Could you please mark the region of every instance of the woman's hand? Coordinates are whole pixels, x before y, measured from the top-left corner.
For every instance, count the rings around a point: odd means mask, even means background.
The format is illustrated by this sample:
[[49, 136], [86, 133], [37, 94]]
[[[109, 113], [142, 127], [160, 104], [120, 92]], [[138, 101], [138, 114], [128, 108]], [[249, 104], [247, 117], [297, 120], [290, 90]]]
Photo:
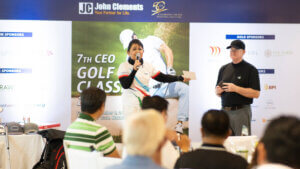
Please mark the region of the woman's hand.
[[142, 63], [138, 60], [135, 60], [135, 62], [133, 66], [133, 69], [137, 71], [139, 68], [141, 64]]
[[190, 78], [186, 77], [182, 75], [183, 79], [184, 78], [183, 82], [188, 82], [192, 79]]

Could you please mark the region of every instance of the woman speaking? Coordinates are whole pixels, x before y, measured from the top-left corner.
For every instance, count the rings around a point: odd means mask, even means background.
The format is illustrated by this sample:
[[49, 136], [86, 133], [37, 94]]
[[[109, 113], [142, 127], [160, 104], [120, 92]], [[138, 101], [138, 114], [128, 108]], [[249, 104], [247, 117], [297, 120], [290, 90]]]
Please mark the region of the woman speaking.
[[121, 84], [124, 89], [122, 95], [123, 109], [123, 113], [126, 118], [130, 114], [139, 111], [142, 100], [144, 96], [149, 96], [149, 89], [148, 85], [150, 78], [151, 78], [160, 82], [169, 82], [167, 83], [178, 81], [182, 81], [186, 82], [190, 80], [189, 78], [185, 78], [182, 76], [178, 76], [168, 75], [164, 74], [159, 71], [155, 70], [153, 66], [148, 63], [143, 61], [142, 57], [144, 52], [143, 48], [143, 44], [137, 39], [133, 39], [129, 44], [127, 51], [128, 56], [129, 56], [127, 61], [120, 64], [118, 71], [118, 77]]

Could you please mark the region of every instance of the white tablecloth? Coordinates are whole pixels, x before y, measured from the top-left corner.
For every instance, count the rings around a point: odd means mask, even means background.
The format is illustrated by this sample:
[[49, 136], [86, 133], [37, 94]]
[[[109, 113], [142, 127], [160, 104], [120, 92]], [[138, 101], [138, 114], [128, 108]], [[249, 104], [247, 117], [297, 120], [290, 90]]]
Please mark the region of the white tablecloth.
[[[229, 136], [224, 143], [224, 147], [228, 150], [227, 151], [231, 152], [237, 155], [239, 150], [244, 150], [248, 151], [247, 154], [247, 161], [250, 162], [252, 158], [252, 155], [254, 151], [258, 140], [257, 136]], [[192, 149], [196, 149], [200, 147], [202, 143], [200, 142], [193, 142], [191, 143]]]
[[[39, 160], [43, 150], [45, 144], [41, 136], [36, 134], [34, 135], [9, 135], [8, 137], [9, 143], [9, 147], [10, 159], [11, 169], [32, 169], [33, 165], [37, 163]], [[0, 135], [0, 169], [9, 169], [9, 158], [7, 148], [6, 140], [4, 135]]]

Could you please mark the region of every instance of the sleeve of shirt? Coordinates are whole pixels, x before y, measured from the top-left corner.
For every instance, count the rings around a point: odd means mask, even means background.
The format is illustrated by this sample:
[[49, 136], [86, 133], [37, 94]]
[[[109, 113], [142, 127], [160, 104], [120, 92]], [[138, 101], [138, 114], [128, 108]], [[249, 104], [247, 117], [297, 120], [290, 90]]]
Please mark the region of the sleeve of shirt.
[[258, 71], [255, 67], [252, 67], [252, 68], [249, 80], [249, 87], [256, 90], [260, 91], [260, 83]]
[[126, 63], [121, 63], [118, 69], [118, 72], [117, 73], [119, 78], [125, 76], [129, 76], [130, 72], [131, 73], [130, 69], [126, 66]]
[[185, 79], [181, 76], [176, 76], [164, 74], [159, 71], [158, 71], [150, 64], [146, 63], [147, 65], [147, 67], [149, 67], [151, 74], [151, 78], [156, 80], [160, 82], [169, 82], [167, 83], [178, 81], [182, 81]]
[[116, 146], [114, 142], [112, 137], [108, 131], [105, 127], [103, 127], [99, 129], [99, 132], [97, 132], [95, 146], [96, 144], [96, 150], [102, 152], [104, 156], [111, 154], [116, 148]]
[[224, 66], [220, 68], [218, 75], [218, 77], [216, 85], [217, 86], [222, 79], [222, 74], [224, 70]]
[[130, 68], [126, 68], [126, 66], [123, 62], [119, 67], [118, 72], [118, 77], [121, 84], [124, 89], [128, 89], [131, 85], [134, 79], [135, 75], [137, 71], [133, 69], [133, 70], [128, 69]]
[[165, 82], [169, 83], [178, 81], [182, 81], [185, 79], [181, 76], [176, 76], [164, 74], [160, 72], [158, 74], [152, 77], [154, 79], [160, 82], [164, 82], [165, 84]]

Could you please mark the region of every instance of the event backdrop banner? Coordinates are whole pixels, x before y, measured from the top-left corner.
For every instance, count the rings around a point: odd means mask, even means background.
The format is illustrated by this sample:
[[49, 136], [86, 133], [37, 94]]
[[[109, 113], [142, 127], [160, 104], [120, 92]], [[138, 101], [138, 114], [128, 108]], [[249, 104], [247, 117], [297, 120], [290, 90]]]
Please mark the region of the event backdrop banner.
[[243, 59], [255, 66], [259, 72], [261, 90], [259, 99], [254, 99], [252, 106], [252, 135], [261, 136], [266, 125], [271, 119], [280, 115], [292, 115], [299, 116], [299, 104], [297, 99], [300, 94], [300, 90], [294, 90], [298, 88], [300, 70], [298, 65], [300, 61], [299, 56], [298, 44], [300, 43], [300, 24], [232, 24], [210, 23], [192, 23], [190, 31], [190, 69], [196, 72], [204, 80], [198, 80], [190, 82], [190, 119], [190, 136], [192, 140], [200, 140], [200, 133], [199, 131], [201, 118], [204, 112], [211, 108], [221, 109], [221, 99], [215, 93], [215, 89], [218, 73], [221, 66], [231, 62], [229, 50], [226, 49], [232, 40], [239, 39], [244, 40], [246, 47], [246, 52]]
[[[0, 2], [0, 107], [4, 109], [0, 114], [0, 120], [5, 122], [14, 121], [22, 121], [22, 118], [30, 116], [32, 122], [60, 122], [65, 130], [70, 123], [70, 113], [72, 109], [71, 120], [75, 119], [80, 111], [79, 95], [82, 90], [90, 86], [96, 86], [104, 90], [108, 95], [105, 114], [101, 118], [102, 123], [113, 130], [113, 135], [118, 134], [123, 118], [121, 96], [122, 90], [117, 75], [118, 65], [126, 60], [126, 50], [121, 43], [119, 36], [124, 29], [132, 29], [140, 39], [145, 39], [150, 36], [160, 37], [174, 52], [174, 67], [178, 76], [184, 69], [196, 72], [197, 80], [190, 82], [190, 136], [192, 140], [200, 140], [200, 119], [205, 111], [212, 108], [221, 108], [220, 99], [214, 93], [218, 71], [221, 66], [230, 62], [229, 53], [225, 48], [233, 39], [243, 39], [247, 45], [245, 59], [251, 63], [259, 69], [261, 88], [261, 96], [252, 103], [253, 114], [252, 127], [253, 134], [260, 136], [264, 127], [271, 118], [284, 114], [298, 115], [299, 82], [299, 30], [300, 17], [299, 12], [300, 1], [294, 0], [284, 2], [280, 0], [252, 0], [246, 3], [239, 0], [228, 1], [218, 0], [113, 0], [68, 1], [56, 0], [31, 1], [7, 0]], [[176, 103], [173, 99], [169, 108], [174, 108]], [[177, 115], [168, 115], [172, 117]]]
[[[122, 44], [125, 43], [120, 40], [120, 33], [125, 30], [131, 30], [136, 34], [137, 38], [142, 40], [152, 36], [162, 40], [171, 48], [174, 55], [174, 62], [173, 66], [179, 76], [181, 75], [183, 70], [189, 70], [189, 23], [171, 23], [125, 22], [72, 22], [72, 121], [76, 118], [77, 113], [80, 112], [80, 102], [79, 97], [82, 90], [90, 86], [94, 86], [104, 90], [108, 96], [105, 113], [101, 118], [103, 124], [104, 124], [110, 129], [113, 134], [118, 134], [121, 123], [120, 123], [124, 118], [122, 111], [122, 103], [121, 99], [122, 87], [118, 79], [117, 73], [119, 65], [123, 62], [127, 60], [127, 45]], [[147, 46], [143, 47], [147, 50]], [[163, 59], [165, 60], [163, 52]]]
[[20, 21], [2, 20], [0, 23], [0, 88], [0, 106], [3, 110], [0, 114], [0, 118], [2, 122], [22, 122], [24, 117], [34, 123], [44, 124], [55, 123], [60, 123], [63, 130], [70, 124], [71, 111], [70, 111], [71, 69], [71, 22], [65, 21]]
[[130, 22], [204, 22], [249, 23], [300, 23], [299, 7], [300, 2], [296, 0], [287, 1], [283, 3], [282, 0], [252, 0], [246, 4], [244, 1], [236, 0], [229, 1], [219, 0], [133, 0], [98, 0], [80, 1], [48, 0], [38, 1], [22, 0], [5, 0], [0, 3], [0, 19], [45, 20], [58, 20], [81, 21], [99, 21]]

